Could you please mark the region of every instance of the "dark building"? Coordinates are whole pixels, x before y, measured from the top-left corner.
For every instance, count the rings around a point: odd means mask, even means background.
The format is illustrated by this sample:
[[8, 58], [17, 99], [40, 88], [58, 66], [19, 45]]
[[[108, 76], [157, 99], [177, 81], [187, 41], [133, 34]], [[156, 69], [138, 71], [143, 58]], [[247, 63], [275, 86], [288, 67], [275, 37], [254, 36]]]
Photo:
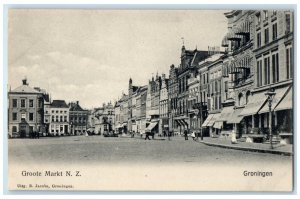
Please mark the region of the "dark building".
[[188, 129], [190, 128], [188, 110], [188, 101], [189, 95], [188, 84], [188, 80], [190, 76], [190, 74], [195, 72], [197, 69], [199, 62], [200, 62], [209, 56], [209, 52], [207, 51], [200, 51], [196, 49], [194, 50], [186, 50], [184, 45], [183, 47], [182, 45], [181, 56], [181, 63], [179, 67], [177, 72], [178, 76], [178, 97], [177, 106], [178, 110], [175, 118], [174, 118], [180, 128], [179, 129], [180, 133], [183, 129]]
[[71, 134], [74, 135], [78, 135], [86, 133], [87, 129], [88, 113], [88, 111], [83, 109], [79, 104], [78, 100], [77, 102], [73, 102], [69, 103], [69, 112], [70, 124]]
[[172, 131], [178, 131], [178, 127], [179, 125], [175, 121], [174, 119], [177, 114], [178, 109], [177, 105], [178, 97], [178, 75], [177, 73], [178, 69], [173, 65], [171, 65], [170, 68], [169, 72], [168, 91], [168, 96], [169, 102], [168, 100], [169, 106], [169, 110], [168, 108], [169, 114], [169, 130]]

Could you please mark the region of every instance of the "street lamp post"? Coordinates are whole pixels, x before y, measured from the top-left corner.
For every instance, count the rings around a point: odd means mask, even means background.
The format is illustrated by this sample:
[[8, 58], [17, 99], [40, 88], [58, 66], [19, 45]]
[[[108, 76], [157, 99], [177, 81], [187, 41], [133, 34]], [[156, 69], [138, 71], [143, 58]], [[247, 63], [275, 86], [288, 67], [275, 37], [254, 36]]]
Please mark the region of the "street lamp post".
[[273, 138], [272, 129], [272, 102], [274, 97], [276, 93], [273, 91], [275, 90], [270, 88], [265, 94], [268, 98], [269, 114], [269, 133], [270, 145], [271, 149], [273, 149], [272, 136]]

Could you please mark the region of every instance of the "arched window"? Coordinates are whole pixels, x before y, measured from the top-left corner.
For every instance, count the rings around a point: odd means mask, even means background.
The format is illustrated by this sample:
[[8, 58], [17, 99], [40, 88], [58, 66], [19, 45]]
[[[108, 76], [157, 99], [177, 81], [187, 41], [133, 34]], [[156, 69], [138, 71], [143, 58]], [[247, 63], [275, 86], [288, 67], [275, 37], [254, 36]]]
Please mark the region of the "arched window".
[[247, 91], [246, 94], [246, 104], [248, 104], [250, 95], [250, 91]]
[[242, 93], [239, 93], [238, 98], [238, 105], [241, 106], [242, 105], [243, 95]]

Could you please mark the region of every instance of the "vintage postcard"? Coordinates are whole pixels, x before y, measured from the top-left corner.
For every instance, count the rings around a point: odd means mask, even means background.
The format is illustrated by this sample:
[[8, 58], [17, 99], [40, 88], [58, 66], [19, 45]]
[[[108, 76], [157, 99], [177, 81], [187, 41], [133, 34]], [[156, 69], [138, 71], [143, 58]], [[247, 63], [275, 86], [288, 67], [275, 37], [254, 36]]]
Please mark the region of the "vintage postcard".
[[293, 113], [294, 44], [295, 13], [293, 9], [231, 10], [181, 10], [43, 9], [19, 9], [9, 8], [8, 13], [8, 63], [7, 102], [8, 190], [13, 191], [35, 190], [44, 191], [251, 191], [291, 192], [294, 188], [294, 142]]

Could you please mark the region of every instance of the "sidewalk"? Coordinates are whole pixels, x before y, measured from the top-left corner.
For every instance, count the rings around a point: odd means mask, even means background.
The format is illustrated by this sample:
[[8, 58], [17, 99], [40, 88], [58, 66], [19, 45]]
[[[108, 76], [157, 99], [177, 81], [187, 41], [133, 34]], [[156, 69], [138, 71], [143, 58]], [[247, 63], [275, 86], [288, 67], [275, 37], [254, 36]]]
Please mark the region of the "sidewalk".
[[198, 142], [211, 146], [213, 146], [227, 148], [239, 150], [250, 151], [264, 153], [268, 153], [284, 155], [291, 156], [293, 155], [293, 145], [289, 144], [287, 145], [273, 144], [273, 149], [270, 149], [270, 144], [258, 143], [253, 143], [239, 142], [239, 140], [236, 144], [232, 144], [230, 139], [220, 138], [216, 138], [204, 137], [202, 141], [200, 137], [198, 141]]

